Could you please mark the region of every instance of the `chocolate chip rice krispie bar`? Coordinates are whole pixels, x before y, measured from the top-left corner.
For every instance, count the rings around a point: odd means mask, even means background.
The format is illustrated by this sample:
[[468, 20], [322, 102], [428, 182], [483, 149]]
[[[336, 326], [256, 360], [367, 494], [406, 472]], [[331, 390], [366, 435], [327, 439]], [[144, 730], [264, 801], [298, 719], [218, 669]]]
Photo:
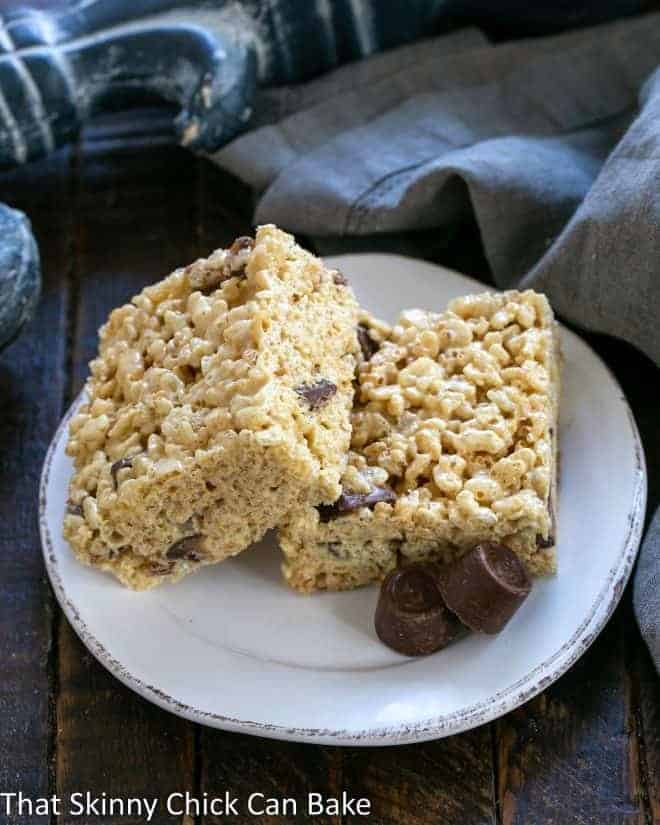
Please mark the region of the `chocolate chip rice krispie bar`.
[[100, 333], [100, 347], [86, 387], [87, 399], [71, 422], [67, 450], [75, 465], [63, 530], [78, 559], [112, 573], [130, 588], [145, 589], [240, 552], [281, 521], [289, 510], [337, 499], [350, 441], [350, 415], [358, 343], [356, 338], [357, 304], [344, 278], [295, 244], [293, 237], [271, 226], [262, 226], [254, 239], [239, 238], [229, 250], [219, 250], [143, 290], [131, 303], [115, 310]]
[[496, 541], [510, 546], [533, 575], [552, 573], [556, 569], [554, 509], [556, 500], [557, 424], [559, 393], [559, 356], [557, 328], [547, 299], [532, 291], [466, 296], [450, 302], [447, 312], [406, 311], [392, 329], [368, 317], [358, 333], [363, 352], [352, 422], [352, 443], [341, 496], [332, 506], [306, 507], [294, 514], [281, 532], [284, 577], [297, 590], [348, 589], [380, 579], [400, 562], [431, 560], [451, 562], [481, 541]]

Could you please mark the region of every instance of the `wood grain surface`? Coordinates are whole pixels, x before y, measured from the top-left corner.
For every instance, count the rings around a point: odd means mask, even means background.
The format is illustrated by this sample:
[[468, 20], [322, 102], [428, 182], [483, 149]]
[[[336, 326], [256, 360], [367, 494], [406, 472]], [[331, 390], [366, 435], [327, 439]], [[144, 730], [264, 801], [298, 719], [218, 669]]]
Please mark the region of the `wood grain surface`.
[[43, 261], [43, 289], [38, 311], [27, 334], [22, 334], [0, 357], [0, 674], [0, 791], [22, 788], [27, 795], [46, 794], [53, 783], [50, 768], [54, 736], [52, 709], [55, 661], [53, 643], [57, 614], [40, 556], [37, 515], [40, 466], [62, 410], [67, 380], [67, 324], [69, 305], [69, 262], [73, 225], [70, 186], [70, 155], [62, 152], [50, 159], [2, 180], [2, 197], [31, 214]]
[[[163, 144], [162, 137], [149, 142], [148, 152], [133, 131], [129, 140], [123, 132], [126, 121], [111, 121], [88, 131], [76, 154], [75, 212], [77, 216], [72, 277], [73, 295], [70, 330], [71, 397], [79, 392], [87, 374], [87, 365], [96, 350], [98, 328], [111, 308], [127, 301], [146, 284], [195, 256], [194, 210], [196, 183], [188, 154]], [[195, 771], [195, 729], [179, 718], [159, 711], [116, 682], [88, 654], [65, 620], [59, 623], [56, 710], [57, 737], [55, 763], [57, 792], [64, 797], [82, 789], [98, 795], [165, 798], [171, 793], [193, 786]], [[151, 822], [158, 823], [178, 821], [161, 808]], [[81, 821], [64, 813], [58, 821], [66, 825]], [[108, 822], [107, 818], [91, 816], [87, 823]], [[166, 648], [166, 639], [153, 641]], [[152, 127], [161, 124], [157, 116]]]
[[[296, 815], [251, 817], [245, 811], [237, 816], [170, 816], [161, 804], [153, 823], [319, 822], [325, 825], [363, 821], [393, 825], [647, 825], [660, 822], [660, 692], [656, 675], [632, 618], [629, 589], [604, 633], [576, 666], [545, 692], [500, 721], [446, 740], [397, 748], [333, 748], [277, 742], [202, 728], [161, 711], [121, 686], [87, 653], [55, 606], [42, 565], [36, 520], [38, 479], [46, 447], [65, 408], [81, 387], [96, 344], [97, 328], [111, 310], [149, 282], [250, 230], [251, 196], [239, 182], [174, 146], [167, 114], [146, 111], [98, 119], [73, 150], [0, 178], [0, 199], [25, 210], [32, 219], [42, 252], [45, 283], [38, 316], [0, 357], [0, 737], [0, 792], [19, 790], [32, 796], [88, 790], [97, 795], [166, 797], [169, 793], [188, 790], [195, 796], [222, 794], [225, 789], [245, 801], [251, 792], [299, 800]], [[647, 388], [658, 386], [658, 369], [626, 345], [591, 337], [591, 342], [617, 373], [632, 402], [647, 448], [660, 448], [656, 398]], [[428, 257], [487, 279], [484, 257], [470, 225], [440, 243], [429, 234]], [[307, 816], [302, 802], [311, 791], [370, 799], [372, 816]], [[143, 819], [109, 815], [83, 821], [123, 825]], [[48, 818], [27, 819], [0, 814], [0, 823], [48, 822]], [[304, 239], [313, 248], [337, 252], [341, 246]], [[63, 813], [50, 821], [70, 825], [83, 819]], [[651, 502], [658, 501], [659, 479], [651, 477]], [[167, 656], [167, 638], [153, 640]]]

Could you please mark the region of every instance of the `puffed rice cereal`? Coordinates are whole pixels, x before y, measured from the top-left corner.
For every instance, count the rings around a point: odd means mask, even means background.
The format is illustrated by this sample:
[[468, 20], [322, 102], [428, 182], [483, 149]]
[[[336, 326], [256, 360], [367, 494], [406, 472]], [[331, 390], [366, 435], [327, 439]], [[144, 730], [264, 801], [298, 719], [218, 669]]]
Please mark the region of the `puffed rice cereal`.
[[63, 531], [79, 560], [111, 573], [129, 587], [143, 590], [235, 555], [282, 521], [288, 510], [336, 500], [350, 442], [350, 415], [357, 350], [357, 304], [344, 278], [294, 243], [294, 238], [272, 226], [262, 226], [254, 239], [244, 238], [144, 289], [131, 303], [114, 310], [100, 332], [99, 355], [91, 362], [85, 402], [71, 422], [67, 452], [75, 461]]
[[297, 590], [348, 589], [382, 578], [399, 563], [427, 560], [450, 562], [481, 541], [495, 541], [511, 546], [533, 576], [556, 571], [555, 536], [557, 437], [560, 360], [556, 322], [545, 296], [531, 291], [469, 295], [452, 301], [445, 313], [406, 310], [393, 328], [364, 314], [359, 333], [363, 353], [352, 420], [351, 449], [340, 498], [332, 507], [304, 507], [293, 514], [280, 532], [284, 577]]

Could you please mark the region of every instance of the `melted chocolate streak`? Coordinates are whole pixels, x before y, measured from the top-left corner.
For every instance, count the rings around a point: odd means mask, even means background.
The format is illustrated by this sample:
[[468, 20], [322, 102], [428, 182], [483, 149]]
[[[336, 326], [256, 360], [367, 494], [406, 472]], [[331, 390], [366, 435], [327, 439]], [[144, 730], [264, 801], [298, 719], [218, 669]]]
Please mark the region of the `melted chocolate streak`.
[[322, 522], [327, 522], [341, 515], [358, 509], [362, 507], [372, 507], [379, 502], [392, 503], [396, 500], [396, 496], [394, 492], [387, 488], [375, 487], [370, 492], [365, 494], [359, 493], [342, 493], [337, 501], [330, 505], [321, 505], [317, 508]]
[[313, 384], [305, 384], [301, 385], [295, 389], [296, 393], [302, 398], [306, 400], [312, 410], [316, 409], [336, 394], [337, 388], [335, 384], [325, 379], [321, 379]]

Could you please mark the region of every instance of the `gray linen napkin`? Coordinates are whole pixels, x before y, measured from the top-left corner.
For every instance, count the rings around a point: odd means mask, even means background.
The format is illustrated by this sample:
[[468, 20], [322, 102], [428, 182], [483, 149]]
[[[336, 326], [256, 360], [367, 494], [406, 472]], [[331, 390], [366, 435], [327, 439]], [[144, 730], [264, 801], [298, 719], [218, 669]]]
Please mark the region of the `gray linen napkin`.
[[[245, 180], [257, 193], [255, 223], [273, 221], [293, 231], [311, 236], [359, 236], [448, 227], [472, 209], [495, 281], [501, 287], [520, 285], [544, 290], [562, 318], [593, 331], [609, 333], [629, 341], [660, 365], [660, 70], [660, 15], [655, 14], [547, 38], [492, 45], [480, 33], [470, 30], [406, 46], [342, 68], [304, 85], [259, 91], [253, 128], [213, 154], [212, 160]], [[660, 669], [660, 618], [658, 576], [660, 565], [660, 513], [645, 538], [635, 583], [635, 610], [656, 665]]]

